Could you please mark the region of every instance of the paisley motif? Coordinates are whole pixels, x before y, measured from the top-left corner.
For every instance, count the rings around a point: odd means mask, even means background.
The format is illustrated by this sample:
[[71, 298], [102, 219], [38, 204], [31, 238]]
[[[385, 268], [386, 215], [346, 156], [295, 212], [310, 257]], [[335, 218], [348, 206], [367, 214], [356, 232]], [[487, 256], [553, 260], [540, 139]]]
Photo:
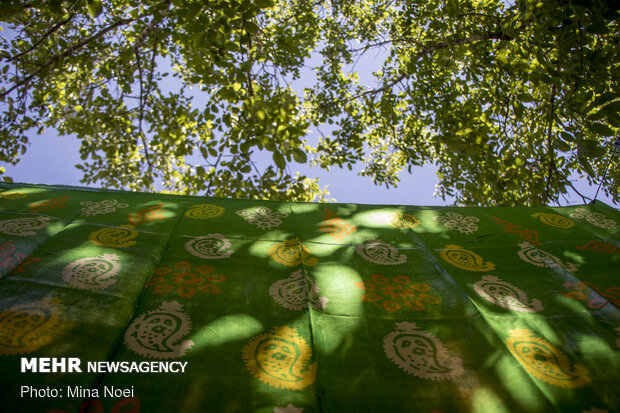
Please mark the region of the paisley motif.
[[0, 245], [0, 277], [3, 275], [8, 274], [11, 270], [17, 266], [26, 258], [26, 254], [19, 252], [17, 246], [13, 243], [7, 242]]
[[79, 203], [84, 207], [81, 211], [82, 215], [88, 216], [92, 216], [102, 214], [107, 214], [115, 212], [119, 208], [127, 208], [129, 205], [125, 203], [120, 203], [114, 199], [110, 199], [108, 200], [103, 200], [98, 202], [84, 201]]
[[16, 236], [24, 236], [35, 235], [37, 231], [46, 227], [47, 227], [52, 219], [50, 217], [38, 216], [36, 217], [29, 217], [13, 219], [0, 222], [0, 233]]
[[522, 248], [518, 252], [518, 256], [524, 261], [535, 266], [552, 268], [555, 267], [561, 267], [568, 271], [577, 271], [578, 267], [574, 264], [569, 262], [567, 264], [557, 257], [541, 250], [537, 248], [528, 242], [524, 241], [518, 245]]
[[575, 223], [571, 220], [562, 216], [557, 214], [545, 213], [536, 213], [531, 216], [538, 219], [542, 222], [548, 225], [560, 228], [570, 228], [575, 226]]
[[18, 305], [6, 310], [0, 312], [0, 354], [5, 355], [10, 355], [30, 353], [51, 342], [55, 332], [56, 334], [59, 321], [59, 307], [62, 302], [56, 298], [46, 298], [31, 303]]
[[198, 205], [193, 205], [185, 214], [188, 218], [197, 219], [208, 219], [217, 217], [223, 214], [224, 210], [223, 207], [211, 204], [200, 204]]
[[138, 232], [130, 228], [118, 227], [110, 227], [98, 230], [91, 233], [88, 238], [90, 242], [96, 245], [104, 247], [127, 248], [137, 243], [133, 240], [138, 237]]
[[407, 256], [404, 254], [399, 254], [399, 250], [390, 244], [377, 239], [371, 239], [356, 247], [356, 253], [366, 260], [381, 265], [397, 265], [407, 262]]
[[62, 271], [63, 278], [66, 282], [74, 287], [81, 289], [103, 289], [117, 282], [115, 276], [120, 272], [121, 268], [120, 258], [115, 254], [105, 254], [95, 257], [87, 257], [76, 260], [64, 267]]
[[9, 199], [18, 199], [22, 198], [27, 197], [27, 194], [20, 192], [3, 192], [5, 193], [0, 193], [0, 198]]
[[142, 209], [136, 213], [131, 213], [127, 215], [129, 223], [126, 227], [133, 228], [140, 224], [164, 219], [166, 217], [162, 214], [163, 202], [158, 204], [150, 207], [146, 207]]
[[273, 212], [270, 208], [264, 207], [255, 207], [257, 208], [236, 211], [236, 214], [244, 218], [249, 223], [256, 226], [261, 229], [265, 230], [277, 227], [282, 224], [281, 218], [285, 218], [289, 215], [284, 212]]
[[339, 241], [343, 241], [349, 235], [357, 230], [357, 228], [349, 223], [345, 220], [338, 217], [338, 215], [331, 211], [326, 209], [319, 227], [320, 230], [332, 236], [335, 240]]
[[318, 262], [318, 258], [312, 257], [306, 246], [300, 242], [299, 238], [294, 238], [272, 246], [268, 251], [268, 253], [272, 259], [278, 263], [288, 266], [296, 266], [302, 264], [302, 263], [308, 266], [315, 266]]
[[413, 323], [401, 322], [396, 324], [396, 330], [390, 333], [384, 338], [383, 347], [386, 355], [402, 370], [412, 375], [423, 379], [440, 380], [452, 379], [464, 374], [461, 357], [450, 356], [444, 344], [432, 334], [421, 330]]
[[600, 228], [607, 229], [616, 229], [617, 223], [613, 220], [607, 218], [604, 214], [600, 213], [592, 212], [585, 208], [576, 208], [574, 212], [570, 214], [571, 218], [578, 219], [585, 219], [589, 223]]
[[54, 198], [49, 200], [41, 201], [31, 204], [29, 208], [30, 212], [39, 212], [47, 210], [54, 209], [64, 208], [67, 206], [66, 203], [68, 200], [68, 194], [67, 196]]
[[479, 281], [474, 284], [474, 289], [478, 295], [492, 303], [508, 309], [523, 312], [541, 312], [544, 308], [540, 300], [536, 299], [529, 300], [527, 294], [520, 289], [507, 282], [503, 281], [497, 277], [490, 275], [486, 275]]
[[280, 389], [301, 390], [315, 382], [317, 369], [317, 362], [310, 364], [312, 357], [312, 351], [306, 340], [293, 328], [284, 326], [275, 328], [269, 333], [261, 334], [252, 338], [243, 348], [242, 356], [248, 370], [255, 378], [266, 384]]
[[530, 242], [535, 245], [541, 245], [538, 234], [535, 230], [530, 230], [519, 225], [514, 224], [505, 220], [503, 220], [494, 216], [490, 217], [504, 227], [503, 230], [509, 233], [515, 234], [521, 238], [525, 240]]
[[414, 228], [420, 224], [420, 221], [414, 216], [410, 214], [399, 212], [395, 212], [392, 219], [389, 224], [394, 227], [399, 229]]
[[125, 332], [124, 339], [126, 346], [137, 354], [145, 357], [160, 358], [176, 358], [184, 356], [187, 350], [195, 344], [190, 340], [182, 340], [191, 330], [191, 323], [189, 317], [183, 311], [183, 306], [176, 301], [164, 302], [156, 309], [143, 314], [134, 320]]
[[470, 271], [482, 272], [495, 270], [495, 264], [489, 261], [485, 262], [481, 256], [471, 251], [465, 249], [457, 245], [447, 245], [446, 248], [440, 251], [440, 257], [445, 261], [459, 268]]
[[571, 365], [566, 355], [560, 350], [543, 338], [538, 337], [528, 329], [515, 329], [510, 332], [510, 337], [505, 340], [507, 346], [510, 351], [524, 368], [532, 375], [538, 379], [550, 384], [566, 388], [578, 388], [590, 383], [589, 372], [584, 366], [578, 365]]
[[446, 215], [440, 216], [434, 216], [432, 220], [442, 223], [451, 230], [454, 230], [466, 234], [470, 234], [477, 231], [479, 227], [478, 226], [479, 218], [472, 216], [463, 216], [455, 212], [447, 212]]
[[596, 240], [589, 240], [585, 244], [581, 246], [577, 246], [576, 249], [581, 250], [587, 250], [607, 253], [614, 254], [620, 254], [620, 247], [613, 244], [600, 241]]
[[190, 239], [185, 245], [185, 249], [191, 254], [197, 257], [207, 259], [222, 259], [230, 257], [234, 252], [231, 248], [231, 242], [221, 234], [217, 233], [214, 233]]
[[327, 297], [319, 297], [320, 290], [314, 281], [305, 275], [302, 269], [292, 273], [288, 278], [276, 281], [270, 286], [269, 291], [274, 300], [287, 309], [299, 311], [310, 307], [318, 310], [325, 309], [329, 300]]

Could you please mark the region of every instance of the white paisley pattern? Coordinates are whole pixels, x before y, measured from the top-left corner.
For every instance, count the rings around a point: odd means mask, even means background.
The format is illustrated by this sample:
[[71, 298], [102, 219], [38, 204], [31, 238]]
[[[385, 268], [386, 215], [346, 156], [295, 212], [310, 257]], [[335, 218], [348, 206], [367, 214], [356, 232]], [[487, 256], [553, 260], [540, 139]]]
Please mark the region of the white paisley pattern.
[[371, 239], [356, 247], [356, 253], [366, 260], [381, 265], [397, 265], [407, 262], [407, 256], [399, 253], [398, 249], [390, 244], [377, 239]]
[[63, 278], [66, 282], [74, 287], [82, 289], [103, 289], [117, 282], [114, 277], [121, 271], [121, 265], [119, 256], [115, 254], [104, 254], [96, 257], [87, 257], [76, 260], [64, 267], [62, 271]]
[[81, 209], [82, 215], [91, 216], [102, 214], [107, 214], [115, 212], [117, 208], [126, 208], [130, 206], [125, 203], [120, 203], [114, 199], [107, 200], [103, 200], [99, 202], [85, 201], [79, 203], [85, 207]]
[[544, 308], [539, 299], [532, 299], [531, 302], [525, 292], [509, 283], [502, 280], [497, 277], [490, 275], [486, 275], [479, 281], [474, 284], [474, 289], [478, 295], [492, 303], [508, 309], [523, 312], [541, 312]]
[[463, 216], [455, 212], [449, 212], [442, 216], [434, 216], [433, 219], [434, 220], [442, 223], [451, 230], [458, 231], [465, 234], [470, 234], [478, 230], [478, 226], [479, 218], [472, 216]]
[[249, 223], [256, 226], [261, 229], [265, 230], [277, 227], [282, 224], [281, 218], [285, 218], [289, 215], [284, 212], [273, 212], [270, 208], [264, 207], [257, 207], [255, 208], [235, 211], [237, 214], [245, 219]]
[[568, 271], [577, 271], [579, 268], [574, 263], [568, 262], [564, 262], [559, 258], [551, 254], [537, 248], [529, 242], [525, 241], [519, 244], [521, 248], [517, 255], [524, 261], [538, 267], [549, 267], [547, 268], [560, 267]]
[[571, 217], [577, 219], [585, 219], [589, 223], [600, 228], [609, 229], [613, 229], [618, 225], [615, 221], [607, 218], [604, 214], [600, 213], [592, 212], [587, 209], [583, 208], [576, 208], [574, 212], [570, 214]]
[[208, 259], [221, 259], [230, 257], [235, 250], [232, 250], [230, 241], [221, 234], [215, 233], [193, 238], [185, 244], [185, 249], [191, 254], [198, 257]]
[[22, 236], [35, 235], [37, 230], [47, 227], [52, 219], [48, 217], [40, 216], [32, 217], [19, 218], [0, 222], [0, 232], [7, 235]]
[[450, 356], [444, 344], [432, 334], [421, 330], [413, 323], [401, 322], [396, 324], [396, 330], [388, 334], [384, 339], [383, 345], [386, 355], [400, 368], [410, 374], [424, 379], [439, 380], [451, 379], [464, 374], [461, 357]]
[[329, 300], [327, 297], [319, 297], [320, 290], [314, 281], [304, 275], [301, 269], [292, 273], [288, 278], [279, 280], [273, 283], [270, 287], [269, 292], [276, 302], [286, 308], [298, 311], [306, 308], [311, 307], [317, 310], [325, 309]]
[[162, 302], [161, 307], [143, 314], [136, 318], [125, 332], [124, 339], [126, 346], [137, 354], [145, 357], [160, 358], [177, 358], [183, 356], [187, 350], [195, 344], [190, 340], [182, 340], [191, 330], [191, 323], [189, 317], [183, 311], [183, 306], [176, 301]]

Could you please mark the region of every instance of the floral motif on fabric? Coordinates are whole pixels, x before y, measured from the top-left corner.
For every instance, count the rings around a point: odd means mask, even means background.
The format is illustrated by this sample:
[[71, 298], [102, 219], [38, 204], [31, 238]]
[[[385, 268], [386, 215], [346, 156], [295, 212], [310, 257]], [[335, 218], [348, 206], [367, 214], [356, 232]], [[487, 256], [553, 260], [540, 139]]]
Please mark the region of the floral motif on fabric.
[[182, 357], [194, 344], [192, 340], [183, 340], [191, 331], [191, 323], [189, 317], [183, 310], [183, 305], [175, 301], [164, 302], [156, 309], [140, 315], [131, 324], [125, 332], [124, 341], [126, 346], [140, 356], [165, 359]]
[[338, 215], [331, 211], [326, 209], [323, 216], [321, 224], [319, 225], [319, 229], [324, 232], [330, 235], [337, 241], [342, 241], [349, 235], [357, 230], [356, 226], [351, 225], [345, 220], [338, 217]]
[[197, 219], [208, 219], [217, 217], [223, 214], [224, 210], [223, 207], [211, 204], [200, 204], [198, 205], [193, 205], [185, 214], [188, 218]]
[[31, 204], [29, 208], [30, 212], [39, 212], [48, 210], [55, 209], [65, 208], [68, 200], [68, 195], [63, 197], [59, 197], [48, 200], [41, 201]]
[[471, 234], [477, 231], [479, 228], [478, 226], [479, 218], [472, 216], [462, 216], [461, 214], [454, 212], [448, 212], [444, 215], [436, 216], [432, 217], [434, 221], [439, 222], [444, 224], [448, 229], [460, 232], [464, 234]]
[[101, 289], [106, 288], [117, 282], [116, 277], [121, 269], [120, 257], [115, 254], [104, 254], [94, 257], [87, 257], [76, 260], [72, 262], [63, 268], [62, 273], [64, 281], [76, 288], [83, 289]]
[[112, 213], [121, 208], [126, 208], [130, 206], [125, 203], [120, 203], [115, 199], [108, 199], [110, 200], [94, 201], [84, 201], [79, 203], [84, 207], [81, 211], [82, 215], [89, 216]]
[[600, 241], [596, 240], [590, 240], [581, 246], [577, 246], [576, 249], [581, 250], [588, 250], [592, 251], [608, 253], [612, 254], [616, 253], [620, 254], [620, 247], [613, 244]]
[[30, 256], [29, 256], [25, 258], [10, 272], [14, 274], [15, 274], [24, 272], [28, 266], [34, 265], [35, 264], [41, 261], [41, 258]]
[[319, 297], [320, 290], [317, 284], [300, 269], [292, 273], [288, 278], [279, 280], [270, 285], [269, 292], [274, 300], [284, 307], [291, 310], [299, 311], [310, 307], [318, 310], [325, 309], [329, 300], [327, 297]]
[[130, 228], [120, 227], [110, 227], [106, 228], [100, 229], [91, 233], [88, 238], [90, 242], [96, 245], [104, 247], [125, 248], [132, 246], [137, 242], [133, 240], [138, 237], [138, 232]]
[[556, 227], [565, 229], [570, 228], [575, 226], [575, 223], [571, 220], [561, 215], [548, 213], [537, 213], [530, 215], [533, 217], [538, 219], [545, 224]]
[[620, 307], [620, 287], [609, 287], [603, 290], [594, 283], [587, 281], [581, 282], [567, 282], [562, 285], [570, 290], [563, 295], [574, 300], [584, 301], [589, 308], [594, 309], [599, 309], [605, 306], [610, 302], [616, 307]]
[[4, 193], [0, 193], [0, 198], [9, 199], [18, 199], [23, 198], [28, 196], [27, 194], [20, 192], [2, 192]]
[[228, 279], [225, 275], [213, 274], [214, 268], [207, 265], [203, 265], [193, 268], [190, 262], [186, 261], [180, 261], [173, 265], [160, 267], [155, 271], [155, 275], [148, 284], [154, 294], [161, 294], [174, 293], [184, 298], [193, 298], [197, 292], [212, 294], [218, 294], [222, 292], [219, 285]]
[[535, 266], [552, 268], [557, 267], [563, 268], [567, 271], [577, 271], [578, 267], [574, 264], [569, 262], [564, 262], [559, 258], [549, 253], [543, 251], [537, 248], [528, 242], [524, 241], [518, 245], [522, 248], [518, 252], [518, 256], [524, 261]]
[[278, 227], [282, 224], [282, 218], [288, 217], [288, 213], [282, 212], [275, 212], [266, 207], [258, 207], [254, 208], [236, 211], [236, 214], [240, 216], [250, 224], [255, 225], [260, 229], [265, 230]]
[[414, 216], [410, 214], [399, 212], [395, 212], [392, 219], [389, 224], [394, 227], [399, 229], [414, 228], [420, 224], [420, 221]]
[[50, 217], [38, 216], [34, 217], [29, 217], [13, 219], [0, 222], [0, 233], [16, 236], [26, 236], [35, 235], [37, 231], [46, 228], [52, 220]]
[[506, 345], [512, 354], [529, 373], [538, 379], [552, 385], [567, 388], [576, 388], [581, 387], [590, 383], [589, 372], [585, 367], [577, 364], [571, 365], [567, 356], [559, 349], [543, 338], [537, 336], [528, 329], [515, 329], [510, 332], [510, 337], [505, 340]]
[[399, 253], [399, 250], [390, 244], [377, 239], [371, 239], [356, 247], [356, 253], [366, 260], [381, 265], [397, 265], [407, 262], [407, 255]]
[[427, 304], [440, 304], [440, 299], [430, 294], [431, 287], [427, 284], [421, 283], [413, 283], [409, 277], [404, 275], [397, 275], [390, 280], [388, 277], [378, 274], [372, 274], [370, 281], [356, 282], [355, 286], [367, 292], [361, 297], [362, 301], [371, 303], [381, 309], [391, 312], [395, 312], [404, 308], [419, 311], [425, 310]]
[[612, 230], [616, 228], [617, 224], [614, 220], [607, 218], [604, 214], [600, 213], [592, 212], [585, 208], [576, 208], [574, 212], [570, 214], [571, 218], [578, 219], [585, 219], [589, 223], [600, 228]]
[[296, 329], [285, 326], [273, 328], [270, 332], [253, 337], [244, 347], [242, 351], [242, 357], [249, 372], [261, 382], [276, 388], [292, 390], [302, 390], [316, 381], [317, 363], [311, 363], [312, 357], [312, 348]]
[[18, 251], [17, 247], [14, 243], [6, 242], [0, 245], [0, 276], [7, 274], [14, 268], [20, 264], [20, 262], [26, 258], [26, 255]]
[[41, 300], [25, 304], [17, 305], [1, 312], [0, 313], [0, 355], [11, 355], [29, 353], [33, 352], [52, 341], [54, 334], [58, 331], [61, 300], [54, 298], [43, 298]]
[[509, 233], [515, 234], [521, 238], [535, 245], [542, 245], [539, 239], [537, 231], [524, 228], [520, 225], [517, 225], [493, 216], [490, 217], [504, 227], [503, 230]]
[[452, 245], [448, 245], [439, 252], [442, 259], [452, 265], [468, 271], [483, 272], [491, 271], [495, 269], [495, 264], [488, 261], [485, 262], [481, 256], [469, 250], [464, 249], [458, 245]]
[[159, 203], [158, 205], [143, 208], [139, 212], [135, 213], [130, 213], [127, 215], [129, 223], [126, 227], [135, 227], [140, 224], [164, 219], [165, 217], [162, 213], [163, 203]]
[[230, 257], [235, 252], [231, 248], [231, 244], [229, 240], [221, 234], [217, 233], [215, 233], [190, 239], [185, 245], [185, 249], [191, 254], [197, 257], [207, 259], [222, 259]]
[[271, 258], [277, 263], [288, 266], [297, 266], [301, 264], [309, 266], [314, 266], [318, 263], [318, 259], [312, 256], [306, 246], [300, 242], [299, 238], [292, 238], [294, 239], [287, 240], [282, 243], [277, 244], [269, 248], [268, 253]]
[[450, 355], [444, 343], [431, 333], [422, 330], [414, 323], [404, 321], [395, 324], [396, 329], [387, 335], [383, 341], [384, 352], [398, 367], [407, 373], [420, 378], [438, 381], [452, 379], [465, 374], [460, 357]]
[[492, 303], [507, 309], [522, 312], [541, 312], [544, 308], [540, 300], [536, 299], [529, 300], [528, 295], [522, 290], [516, 287], [511, 284], [491, 275], [486, 275], [479, 281], [474, 284], [474, 289], [478, 295]]

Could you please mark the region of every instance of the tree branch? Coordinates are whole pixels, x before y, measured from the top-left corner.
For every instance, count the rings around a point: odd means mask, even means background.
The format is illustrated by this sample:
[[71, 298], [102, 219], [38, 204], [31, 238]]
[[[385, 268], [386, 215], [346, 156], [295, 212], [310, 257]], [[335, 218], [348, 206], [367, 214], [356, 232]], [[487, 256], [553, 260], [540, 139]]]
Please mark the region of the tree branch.
[[547, 137], [546, 137], [548, 157], [549, 159], [548, 173], [546, 186], [543, 201], [545, 205], [548, 201], [550, 190], [552, 174], [555, 170], [557, 175], [553, 147], [552, 132], [554, 109], [556, 90], [555, 84], [553, 84], [551, 92], [550, 101], [550, 105], [548, 118]]
[[[513, 40], [514, 38], [503, 33], [499, 32], [491, 32], [489, 33], [473, 35], [465, 38], [446, 41], [442, 41], [434, 45], [426, 47], [415, 55], [412, 60], [418, 60], [439, 50], [461, 45], [470, 44], [478, 41], [494, 39], [495, 40]], [[359, 93], [353, 97], [341, 100], [339, 103], [343, 101], [351, 101], [367, 95], [375, 95], [390, 89], [407, 77], [407, 73], [403, 73], [387, 84], [379, 88]]]
[[59, 54], [51, 57], [48, 61], [32, 73], [26, 77], [17, 82], [10, 88], [6, 91], [0, 94], [0, 100], [2, 100], [8, 95], [16, 89], [28, 83], [44, 70], [51, 66], [58, 61], [63, 58], [70, 55], [75, 51], [84, 47], [93, 41], [120, 26], [128, 24], [136, 20], [132, 18], [130, 19], [122, 19], [108, 26], [84, 40], [74, 45], [68, 47], [66, 50]]
[[35, 49], [52, 34], [70, 21], [75, 16], [75, 12], [72, 12], [67, 19], [61, 21], [48, 30], [47, 32], [43, 34], [39, 40], [35, 42], [32, 46], [25, 50], [13, 56], [5, 58], [7, 61], [12, 62], [16, 61], [22, 56], [29, 53]]

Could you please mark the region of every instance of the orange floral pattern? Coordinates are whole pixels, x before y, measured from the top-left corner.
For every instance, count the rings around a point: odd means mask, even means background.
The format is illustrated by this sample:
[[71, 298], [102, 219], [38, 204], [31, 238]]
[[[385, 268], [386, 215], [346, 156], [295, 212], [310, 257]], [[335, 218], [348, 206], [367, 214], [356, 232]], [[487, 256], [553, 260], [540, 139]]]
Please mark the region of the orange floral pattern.
[[227, 277], [223, 275], [213, 274], [214, 268], [208, 265], [202, 265], [192, 269], [190, 262], [186, 261], [180, 261], [172, 266], [164, 266], [160, 267], [155, 271], [155, 275], [149, 283], [147, 287], [152, 288], [153, 293], [158, 294], [175, 293], [184, 298], [192, 298], [198, 292], [213, 294], [218, 294], [222, 291], [217, 284], [226, 281]]
[[63, 197], [59, 197], [48, 200], [41, 201], [31, 204], [29, 208], [31, 212], [39, 212], [47, 210], [54, 209], [65, 208], [68, 200], [68, 195]]
[[334, 239], [338, 241], [342, 241], [349, 235], [357, 230], [356, 226], [353, 226], [333, 212], [326, 209], [321, 222], [319, 229], [324, 232], [331, 235]]
[[603, 290], [598, 286], [593, 283], [586, 281], [582, 282], [566, 283], [562, 284], [571, 291], [564, 293], [564, 296], [581, 301], [585, 301], [587, 306], [592, 309], [599, 309], [605, 306], [610, 302], [617, 307], [620, 306], [620, 287], [609, 287]]
[[409, 277], [404, 275], [396, 275], [391, 281], [388, 277], [378, 274], [373, 274], [369, 281], [359, 282], [355, 283], [356, 287], [367, 291], [361, 298], [362, 301], [371, 303], [377, 307], [390, 312], [394, 312], [404, 308], [420, 311], [426, 309], [425, 304], [439, 304], [440, 300], [435, 296], [428, 294], [431, 288], [429, 285], [421, 283], [413, 283]]
[[507, 232], [512, 233], [517, 235], [523, 239], [533, 244], [538, 246], [542, 245], [539, 239], [538, 233], [534, 230], [530, 230], [521, 226], [501, 219], [494, 216], [490, 217], [505, 228], [502, 229]]

